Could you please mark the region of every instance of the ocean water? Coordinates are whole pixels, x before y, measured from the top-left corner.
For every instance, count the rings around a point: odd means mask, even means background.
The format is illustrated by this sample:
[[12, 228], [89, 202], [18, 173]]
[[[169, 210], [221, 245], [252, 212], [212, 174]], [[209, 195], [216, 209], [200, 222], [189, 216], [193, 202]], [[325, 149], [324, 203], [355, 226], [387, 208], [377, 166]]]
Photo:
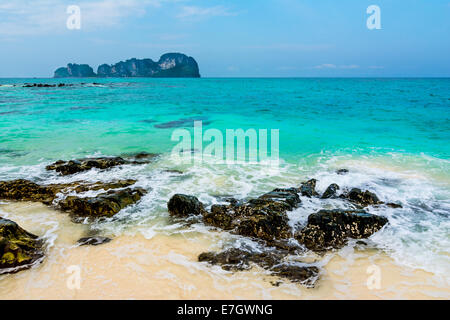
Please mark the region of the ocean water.
[[[369, 208], [370, 212], [388, 217], [390, 224], [370, 239], [372, 244], [383, 251], [400, 265], [431, 272], [449, 283], [450, 262], [450, 79], [204, 79], [0, 79], [0, 180], [27, 178], [43, 183], [75, 181], [107, 181], [121, 178], [138, 180], [137, 184], [150, 191], [141, 202], [120, 212], [116, 218], [89, 226], [108, 235], [139, 233], [149, 238], [159, 234], [173, 234], [189, 232], [213, 233], [199, 222], [187, 227], [169, 219], [166, 207], [167, 200], [175, 193], [193, 194], [208, 205], [221, 202], [221, 197], [232, 196], [242, 199], [260, 195], [276, 187], [297, 186], [307, 178], [318, 178], [318, 191], [323, 192], [330, 183], [337, 183], [343, 188], [357, 187], [375, 192], [382, 201], [402, 203], [403, 209]], [[194, 165], [175, 162], [169, 153], [178, 142], [170, 140], [174, 130], [184, 128], [192, 131], [193, 120], [202, 120], [203, 129], [217, 129], [224, 133], [228, 129], [278, 129], [280, 166], [276, 169], [256, 164], [218, 164], [207, 159]], [[89, 156], [118, 156], [143, 151], [160, 154], [156, 161], [148, 165], [126, 166], [105, 171], [93, 170], [68, 177], [61, 177], [44, 169], [46, 165], [60, 159], [66, 160]], [[342, 208], [345, 204], [338, 200], [303, 199], [303, 206], [288, 214], [292, 224], [305, 222], [308, 215], [322, 208]], [[22, 88], [22, 83], [61, 83], [74, 85], [60, 88]], [[223, 246], [238, 246], [243, 239], [223, 241]], [[341, 168], [349, 169], [348, 175], [337, 175], [335, 171]], [[166, 170], [180, 170], [181, 174]]]

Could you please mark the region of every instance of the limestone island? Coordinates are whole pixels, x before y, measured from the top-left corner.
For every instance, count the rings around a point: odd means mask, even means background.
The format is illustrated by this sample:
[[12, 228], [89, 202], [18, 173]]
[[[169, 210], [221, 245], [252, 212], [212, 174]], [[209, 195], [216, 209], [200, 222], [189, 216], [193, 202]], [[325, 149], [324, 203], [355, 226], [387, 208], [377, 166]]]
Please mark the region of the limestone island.
[[65, 67], [58, 68], [54, 74], [54, 78], [79, 78], [96, 77], [100, 78], [117, 77], [141, 77], [164, 78], [199, 78], [200, 76], [198, 64], [195, 59], [184, 54], [178, 53], [166, 53], [156, 62], [151, 59], [137, 59], [135, 58], [119, 62], [113, 65], [103, 64], [98, 67], [97, 73], [94, 72], [93, 68], [86, 64], [69, 64]]

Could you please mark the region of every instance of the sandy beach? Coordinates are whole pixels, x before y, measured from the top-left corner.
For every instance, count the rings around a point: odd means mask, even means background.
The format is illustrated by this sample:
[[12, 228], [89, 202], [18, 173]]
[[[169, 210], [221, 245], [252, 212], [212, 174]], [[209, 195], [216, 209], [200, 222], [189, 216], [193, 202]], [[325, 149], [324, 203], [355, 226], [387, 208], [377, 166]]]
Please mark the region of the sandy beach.
[[[0, 210], [28, 230], [39, 235], [47, 235], [52, 243], [44, 262], [27, 271], [11, 275], [0, 276], [2, 287], [0, 299], [449, 299], [450, 289], [443, 279], [436, 277], [431, 273], [399, 266], [381, 251], [374, 249], [343, 248], [339, 253], [330, 253], [321, 259], [327, 261], [315, 288], [309, 288], [266, 274], [264, 270], [257, 267], [247, 271], [233, 273], [198, 262], [197, 257], [201, 252], [218, 249], [220, 234], [212, 232], [207, 236], [190, 232], [189, 236], [157, 234], [147, 239], [139, 233], [115, 237], [112, 242], [103, 245], [79, 247], [74, 244], [81, 237], [86, 236], [87, 229], [85, 225], [72, 223], [67, 215], [39, 204], [31, 203], [8, 203], [0, 205]], [[368, 266], [379, 266], [381, 278], [379, 289], [368, 289]], [[69, 281], [71, 274], [67, 272], [70, 266], [80, 266], [80, 289], [70, 289]]]

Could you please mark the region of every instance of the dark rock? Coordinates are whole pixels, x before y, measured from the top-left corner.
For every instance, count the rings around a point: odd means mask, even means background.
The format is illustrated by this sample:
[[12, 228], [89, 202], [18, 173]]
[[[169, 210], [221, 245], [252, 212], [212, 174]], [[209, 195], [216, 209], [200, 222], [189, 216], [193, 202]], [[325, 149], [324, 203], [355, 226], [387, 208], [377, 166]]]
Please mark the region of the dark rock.
[[321, 198], [323, 199], [336, 198], [337, 196], [337, 191], [341, 188], [336, 184], [331, 184], [326, 190], [322, 196]]
[[391, 208], [402, 208], [404, 207], [400, 204], [394, 203], [386, 203], [386, 207], [387, 206]]
[[47, 170], [53, 170], [63, 175], [69, 175], [89, 170], [93, 168], [106, 169], [121, 165], [127, 164], [127, 161], [122, 158], [118, 157], [103, 157], [99, 158], [89, 158], [76, 160], [64, 161], [60, 160], [46, 167]]
[[273, 275], [288, 279], [293, 282], [298, 282], [310, 287], [314, 286], [315, 283], [318, 278], [319, 273], [319, 269], [315, 266], [309, 266], [301, 265], [290, 263], [284, 263], [279, 265], [275, 266], [271, 269]]
[[349, 171], [348, 169], [340, 169], [335, 172], [340, 175], [344, 175], [350, 172]]
[[129, 156], [129, 159], [127, 159], [130, 164], [144, 164], [149, 163], [159, 156], [159, 154], [145, 152], [142, 152]]
[[373, 193], [367, 190], [363, 192], [359, 189], [357, 188], [353, 188], [348, 194], [343, 197], [347, 198], [350, 201], [364, 207], [371, 205], [381, 204], [384, 203], [380, 201], [376, 194]]
[[322, 210], [309, 216], [307, 225], [296, 237], [300, 243], [304, 244], [308, 249], [316, 251], [322, 251], [331, 248], [341, 248], [346, 244], [348, 238], [360, 239], [367, 238], [382, 228], [389, 221], [385, 217], [373, 215], [362, 210], [357, 211], [347, 210]]
[[43, 242], [37, 236], [30, 233], [21, 228], [15, 222], [0, 217], [0, 274], [5, 273], [12, 273], [29, 268], [35, 263], [43, 259], [44, 255]]
[[111, 217], [113, 216], [126, 207], [135, 203], [140, 200], [142, 196], [146, 193], [144, 189], [138, 188], [132, 189], [128, 188], [123, 190], [111, 190], [105, 193], [103, 193], [95, 197], [89, 197], [83, 198], [75, 196], [70, 196], [58, 203], [59, 206], [62, 210], [71, 212], [74, 216], [95, 218], [100, 217]]
[[113, 240], [112, 239], [105, 237], [100, 236], [97, 236], [93, 237], [88, 237], [79, 239], [77, 242], [80, 246], [84, 246], [89, 245], [95, 246], [107, 243], [108, 243]]
[[300, 192], [302, 196], [305, 196], [311, 198], [319, 195], [316, 191], [315, 189], [317, 181], [316, 179], [312, 179], [300, 185]]
[[171, 215], [179, 217], [184, 217], [188, 216], [192, 214], [196, 215], [200, 215], [206, 212], [203, 205], [196, 197], [181, 194], [177, 194], [172, 197], [168, 203], [168, 210]]
[[66, 68], [62, 67], [57, 69], [54, 74], [54, 78], [66, 78], [87, 77], [96, 77], [96, 75], [93, 70], [89, 65], [85, 64], [68, 64]]

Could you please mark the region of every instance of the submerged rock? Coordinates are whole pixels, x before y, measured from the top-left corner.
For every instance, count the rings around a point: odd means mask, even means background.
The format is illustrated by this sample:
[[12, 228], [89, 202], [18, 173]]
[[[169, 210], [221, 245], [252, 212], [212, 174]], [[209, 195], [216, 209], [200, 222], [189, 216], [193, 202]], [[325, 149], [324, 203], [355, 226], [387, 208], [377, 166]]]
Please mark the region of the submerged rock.
[[363, 191], [357, 188], [352, 188], [348, 194], [344, 195], [345, 198], [352, 202], [364, 207], [371, 205], [382, 204], [383, 202], [379, 200], [378, 196], [375, 194], [367, 190], [363, 192]]
[[350, 170], [343, 168], [345, 169], [339, 169], [335, 172], [340, 175], [344, 175], [350, 172], [348, 171]]
[[300, 192], [302, 196], [305, 196], [311, 198], [311, 197], [315, 197], [319, 195], [316, 191], [315, 189], [317, 181], [316, 179], [312, 179], [308, 181], [301, 184], [300, 188]]
[[29, 268], [44, 257], [43, 241], [38, 238], [37, 236], [30, 233], [21, 228], [17, 223], [0, 217], [0, 273], [10, 273], [17, 272], [21, 270]]
[[105, 193], [103, 193], [95, 197], [89, 197], [83, 198], [75, 196], [70, 196], [58, 203], [59, 206], [62, 210], [71, 212], [75, 216], [96, 218], [94, 217], [111, 217], [113, 216], [126, 207], [135, 203], [140, 200], [142, 196], [147, 192], [140, 188], [128, 188], [123, 190], [111, 190]]
[[402, 208], [404, 207], [400, 204], [394, 203], [386, 203], [386, 207], [387, 206], [391, 208]]
[[108, 243], [113, 240], [112, 239], [105, 237], [100, 236], [97, 236], [93, 237], [88, 237], [79, 239], [77, 242], [80, 246], [84, 246], [89, 245], [95, 246], [107, 243]]
[[213, 265], [218, 265], [222, 267], [222, 269], [229, 271], [242, 271], [251, 269], [252, 265], [257, 265], [265, 269], [270, 271], [272, 275], [288, 279], [294, 282], [301, 282], [308, 285], [313, 285], [317, 278], [319, 272], [318, 268], [314, 266], [300, 265], [294, 262], [288, 263], [282, 261], [288, 255], [282, 251], [252, 252], [236, 248], [232, 248], [219, 253], [209, 252], [203, 253], [199, 255], [198, 260], [201, 262], [207, 262]]
[[362, 210], [345, 210], [338, 209], [334, 210], [322, 210], [309, 216], [307, 225], [296, 237], [300, 243], [304, 244], [308, 249], [316, 251], [321, 251], [333, 248], [341, 248], [346, 244], [348, 238], [360, 239], [367, 238], [382, 228], [389, 221], [385, 217], [374, 215]]
[[203, 205], [196, 197], [181, 194], [177, 194], [172, 197], [168, 203], [168, 209], [169, 213], [173, 216], [182, 217], [186, 217], [192, 214], [195, 215], [200, 215], [206, 212]]
[[324, 193], [321, 198], [324, 199], [337, 198], [337, 192], [340, 188], [338, 185], [333, 183], [328, 187]]

